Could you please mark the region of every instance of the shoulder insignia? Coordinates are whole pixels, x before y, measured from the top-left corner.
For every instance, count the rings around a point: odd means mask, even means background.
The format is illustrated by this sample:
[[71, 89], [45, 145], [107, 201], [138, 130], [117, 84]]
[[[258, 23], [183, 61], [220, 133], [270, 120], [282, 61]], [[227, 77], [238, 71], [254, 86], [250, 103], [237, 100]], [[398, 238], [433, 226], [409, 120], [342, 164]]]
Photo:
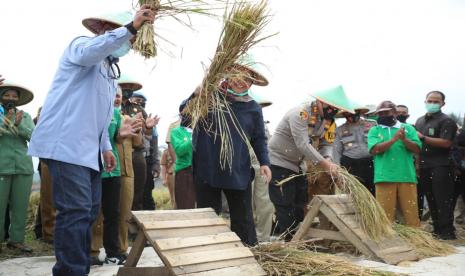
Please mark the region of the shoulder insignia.
[[299, 115], [301, 119], [306, 121], [307, 119], [308, 121], [308, 116], [309, 116], [307, 111], [303, 110], [301, 110]]

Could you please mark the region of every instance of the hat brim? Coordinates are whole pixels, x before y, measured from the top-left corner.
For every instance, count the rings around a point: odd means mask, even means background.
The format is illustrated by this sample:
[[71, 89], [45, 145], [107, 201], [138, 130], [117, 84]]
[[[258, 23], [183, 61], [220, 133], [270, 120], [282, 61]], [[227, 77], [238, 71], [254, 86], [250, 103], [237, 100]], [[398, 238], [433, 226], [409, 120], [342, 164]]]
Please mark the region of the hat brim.
[[247, 66], [246, 66], [239, 64], [234, 64], [233, 68], [234, 67], [239, 68], [239, 70], [242, 70], [251, 72], [253, 76], [252, 75], [251, 81], [252, 79], [252, 84], [259, 86], [267, 86], [269, 83], [267, 79], [261, 74], [255, 70]]
[[267, 107], [272, 105], [272, 102], [270, 101], [266, 101], [258, 103], [262, 108]]
[[378, 114], [380, 112], [386, 111], [390, 111], [394, 109], [390, 107], [384, 107], [386, 108], [381, 108], [376, 110], [374, 113], [374, 114]]
[[106, 19], [98, 18], [94, 17], [90, 17], [82, 20], [82, 24], [90, 31], [95, 34], [100, 34], [102, 27], [104, 23], [110, 24], [114, 26], [113, 30], [122, 26], [120, 23]]
[[28, 89], [20, 85], [12, 84], [2, 84], [4, 85], [0, 85], [0, 89], [3, 91], [12, 90], [18, 91], [19, 95], [19, 99], [17, 103], [16, 102], [16, 106], [21, 106], [26, 104], [32, 101], [34, 97], [33, 93]]
[[118, 83], [122, 90], [126, 90], [137, 91], [143, 88], [142, 84], [134, 82], [121, 82], [123, 83]]
[[353, 110], [348, 109], [344, 107], [340, 106], [325, 100], [318, 96], [311, 95], [319, 101], [329, 105], [335, 107], [340, 110], [344, 112], [349, 112], [347, 113], [355, 114], [355, 111]]
[[[355, 108], [354, 111], [360, 111], [360, 115], [363, 115], [368, 113], [369, 109], [367, 108]], [[335, 118], [344, 118], [344, 113], [347, 113], [347, 111], [340, 110], [335, 116]]]

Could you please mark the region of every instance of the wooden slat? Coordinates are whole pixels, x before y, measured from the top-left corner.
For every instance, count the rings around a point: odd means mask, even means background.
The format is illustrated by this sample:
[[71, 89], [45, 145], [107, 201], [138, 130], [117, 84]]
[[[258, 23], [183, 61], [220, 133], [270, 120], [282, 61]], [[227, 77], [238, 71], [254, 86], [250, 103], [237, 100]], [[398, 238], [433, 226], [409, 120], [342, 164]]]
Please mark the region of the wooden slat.
[[136, 216], [140, 214], [142, 215], [149, 214], [160, 214], [167, 213], [171, 214], [180, 213], [189, 213], [204, 212], [215, 211], [211, 208], [198, 208], [196, 209], [182, 209], [170, 210], [166, 210], [146, 211], [132, 211], [132, 214]]
[[337, 215], [337, 217], [341, 219], [349, 228], [354, 229], [361, 229], [361, 226], [357, 221], [355, 214], [350, 215], [346, 214], [344, 215]]
[[235, 242], [231, 242], [215, 244], [206, 245], [190, 247], [167, 250], [161, 251], [162, 255], [167, 253], [172, 254], [184, 254], [196, 252], [207, 251], [215, 251], [229, 249], [238, 248], [242, 248], [244, 247], [241, 241], [237, 241]]
[[127, 267], [136, 267], [137, 264], [144, 249], [147, 240], [145, 235], [144, 235], [143, 231], [139, 231], [135, 241], [128, 256], [124, 266]]
[[253, 257], [253, 253], [247, 248], [243, 247], [241, 248], [237, 248], [221, 250], [211, 251], [196, 252], [192, 253], [180, 254], [172, 254], [168, 252], [164, 253], [164, 254], [170, 265], [172, 267], [182, 266], [196, 264], [220, 261], [232, 259], [236, 259], [249, 257]]
[[120, 267], [116, 275], [119, 276], [132, 276], [136, 275], [139, 276], [169, 276], [170, 272], [168, 268], [164, 267]]
[[[215, 262], [206, 263], [198, 264], [183, 266], [175, 267], [172, 269], [175, 275], [179, 275], [198, 272], [207, 271], [224, 268], [244, 265], [251, 264], [257, 264], [257, 261], [252, 256], [247, 258], [235, 259], [230, 260], [226, 260]], [[242, 275], [245, 276], [247, 275]]]
[[356, 212], [355, 208], [353, 203], [346, 203], [342, 204], [338, 203], [335, 203], [330, 205], [337, 215], [354, 215]]
[[316, 197], [310, 202], [309, 211], [300, 226], [293, 238], [292, 241], [298, 241], [302, 239], [305, 235], [307, 231], [310, 227], [314, 219], [318, 213], [322, 202], [318, 197]]
[[313, 228], [309, 228], [307, 232], [304, 237], [305, 239], [316, 238], [314, 237], [333, 240], [342, 241], [347, 241], [347, 240], [343, 234], [342, 234], [338, 231], [325, 230]]
[[179, 220], [187, 220], [204, 219], [218, 218], [218, 216], [215, 212], [209, 211], [208, 212], [186, 213], [178, 213], [172, 214], [166, 213], [147, 215], [138, 216], [139, 221], [141, 221], [141, 223], [144, 223], [156, 221]]
[[182, 276], [215, 276], [219, 275], [238, 276], [258, 276], [267, 275], [265, 271], [259, 265], [255, 263], [256, 264], [249, 264], [238, 266], [217, 269], [206, 271], [195, 273], [186, 274], [182, 274]]
[[221, 225], [219, 226], [198, 227], [192, 228], [169, 229], [159, 230], [150, 230], [146, 231], [147, 235], [152, 241], [156, 239], [160, 239], [180, 237], [192, 237], [216, 234], [230, 232], [232, 231], [226, 226]]
[[180, 237], [165, 239], [160, 239], [156, 240], [158, 247], [162, 250], [168, 250], [189, 247], [207, 245], [231, 242], [240, 241], [240, 238], [233, 232], [229, 232], [225, 233], [221, 233], [213, 235], [200, 236], [196, 237]]
[[343, 195], [317, 195], [316, 197], [320, 198], [323, 202], [329, 205], [336, 203], [343, 204], [352, 202], [351, 198], [347, 195], [345, 194], [341, 194]]
[[227, 225], [226, 221], [221, 218], [214, 218], [210, 219], [206, 219], [186, 220], [182, 220], [160, 221], [156, 221], [144, 223], [143, 226], [146, 230], [156, 230], [167, 229], [188, 228], [210, 226]]

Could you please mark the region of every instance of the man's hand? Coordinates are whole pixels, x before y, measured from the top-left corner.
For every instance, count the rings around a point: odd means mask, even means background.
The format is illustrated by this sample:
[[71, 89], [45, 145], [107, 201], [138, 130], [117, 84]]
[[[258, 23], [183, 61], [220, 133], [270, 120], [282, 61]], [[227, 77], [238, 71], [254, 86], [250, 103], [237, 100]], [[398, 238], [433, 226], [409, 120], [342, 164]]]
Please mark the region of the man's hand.
[[1, 76], [3, 75], [0, 75], [0, 85], [2, 85], [5, 79]]
[[154, 115], [156, 116], [152, 118], [152, 114], [150, 114], [147, 118], [145, 122], [146, 126], [147, 129], [151, 129], [155, 127], [158, 123], [160, 119], [161, 118], [157, 116], [159, 115]]
[[330, 161], [331, 160], [324, 159], [318, 163], [319, 166], [324, 169], [326, 173], [330, 175], [332, 177], [336, 177], [338, 176], [338, 172], [340, 167], [336, 164]]
[[396, 133], [394, 137], [397, 141], [398, 140], [404, 141], [406, 139], [405, 132], [405, 128], [401, 127]]
[[129, 118], [131, 119], [126, 119], [122, 124], [119, 130], [119, 136], [122, 138], [137, 136], [140, 131], [142, 128], [142, 121], [137, 119]]
[[22, 111], [18, 111], [17, 113], [16, 111], [15, 122], [14, 124], [17, 126], [19, 126], [22, 120], [24, 112]]
[[426, 136], [421, 133], [422, 132], [417, 131], [417, 136], [418, 134], [419, 139], [422, 139]]
[[112, 152], [113, 151], [104, 151], [103, 154], [104, 168], [106, 172], [110, 172], [114, 170], [116, 166], [116, 161], [115, 157]]
[[134, 17], [133, 21], [133, 25], [136, 30], [139, 30], [145, 22], [152, 24], [154, 23], [156, 12], [150, 5], [146, 4], [142, 5], [139, 11], [137, 11]]
[[261, 176], [265, 178], [265, 183], [268, 184], [269, 184], [272, 178], [272, 173], [269, 167], [265, 165], [260, 167], [260, 172]]

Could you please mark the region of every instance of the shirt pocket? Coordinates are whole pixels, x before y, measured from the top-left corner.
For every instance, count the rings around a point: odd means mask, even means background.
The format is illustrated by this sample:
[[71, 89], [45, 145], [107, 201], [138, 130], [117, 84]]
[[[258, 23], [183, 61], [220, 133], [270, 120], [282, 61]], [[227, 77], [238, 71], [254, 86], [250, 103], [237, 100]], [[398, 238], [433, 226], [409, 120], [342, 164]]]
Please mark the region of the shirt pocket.
[[345, 151], [348, 151], [358, 147], [357, 142], [356, 144], [355, 136], [353, 135], [349, 136], [348, 136], [341, 138], [341, 141], [343, 145]]
[[111, 80], [108, 74], [109, 74], [108, 70], [110, 69], [103, 64], [101, 64], [98, 70], [98, 72], [97, 83], [96, 88], [98, 88], [98, 93], [103, 96], [111, 94], [110, 93], [110, 89], [109, 91], [111, 85], [110, 82]]

